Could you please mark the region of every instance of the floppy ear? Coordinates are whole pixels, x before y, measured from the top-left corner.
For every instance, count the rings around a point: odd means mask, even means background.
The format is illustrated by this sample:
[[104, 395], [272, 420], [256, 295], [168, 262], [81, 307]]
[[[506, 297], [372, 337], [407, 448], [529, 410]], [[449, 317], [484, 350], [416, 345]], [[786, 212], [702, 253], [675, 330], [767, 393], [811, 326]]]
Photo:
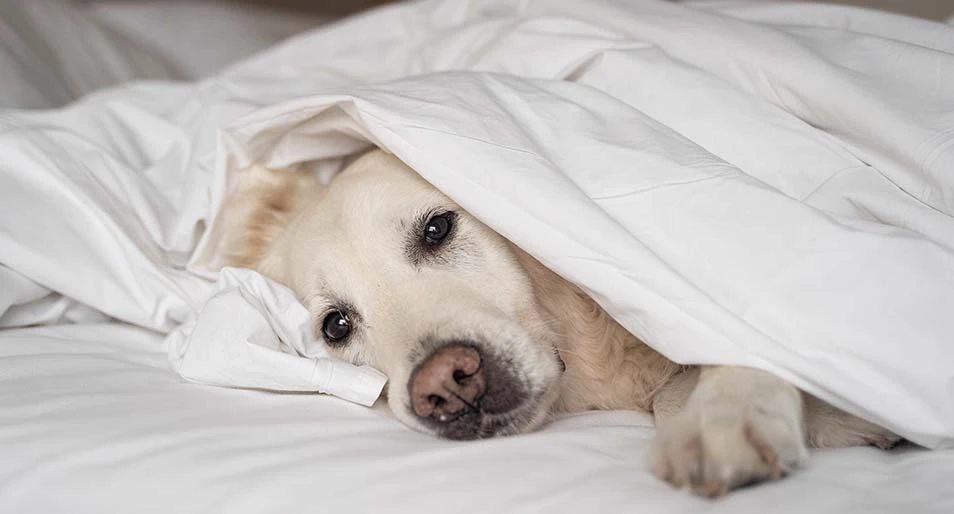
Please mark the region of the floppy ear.
[[259, 166], [255, 166], [241, 174], [238, 188], [228, 199], [220, 212], [224, 243], [223, 248], [226, 265], [256, 269], [261, 262], [269, 247], [303, 206], [307, 198], [316, 196], [321, 186], [312, 174], [290, 170], [272, 170]]

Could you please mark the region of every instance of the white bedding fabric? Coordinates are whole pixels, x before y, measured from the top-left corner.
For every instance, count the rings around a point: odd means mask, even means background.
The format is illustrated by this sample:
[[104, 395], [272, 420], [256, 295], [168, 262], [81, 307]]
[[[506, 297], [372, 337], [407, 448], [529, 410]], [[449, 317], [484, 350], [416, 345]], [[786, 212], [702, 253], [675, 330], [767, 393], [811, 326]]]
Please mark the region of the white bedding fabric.
[[366, 406], [376, 403], [388, 379], [385, 374], [369, 366], [359, 366], [330, 356], [328, 349], [318, 338], [311, 315], [292, 290], [250, 269], [227, 267], [220, 269], [214, 291], [196, 315], [189, 318], [169, 334], [166, 343], [172, 368], [185, 379], [198, 383], [228, 387], [290, 392], [321, 392]]
[[273, 514], [279, 512], [312, 512], [354, 514], [455, 512], [460, 514], [633, 512], [662, 513], [863, 513], [949, 514], [954, 506], [954, 451], [904, 448], [888, 453], [869, 447], [814, 452], [810, 464], [786, 480], [736, 492], [717, 502], [695, 498], [657, 481], [644, 469], [654, 432], [650, 416], [633, 412], [597, 412], [564, 418], [535, 434], [469, 443], [442, 441], [410, 431], [391, 417], [382, 401], [373, 410], [323, 395], [278, 394], [192, 385], [169, 373], [161, 336], [142, 329], [115, 324], [44, 327], [0, 332], [0, 510], [6, 514], [170, 514]]
[[[926, 447], [950, 447], [954, 438], [954, 176], [954, 29], [940, 24], [849, 9], [726, 6], [687, 7], [657, 2], [523, 2], [443, 0], [399, 5], [308, 33], [197, 84], [144, 82], [94, 94], [61, 111], [0, 113], [0, 327], [112, 319], [163, 333], [184, 320], [210, 293], [215, 241], [207, 230], [236, 170], [255, 159], [279, 166], [314, 159], [313, 172], [334, 173], [342, 158], [373, 143], [392, 151], [481, 219], [587, 290], [622, 323], [668, 356], [686, 362], [736, 363], [767, 368], [831, 402], [886, 425]], [[136, 329], [85, 325], [3, 332], [1, 429], [0, 511], [106, 511], [143, 496], [142, 510], [254, 512], [293, 508], [419, 508], [421, 501], [465, 511], [578, 511], [596, 502], [617, 509], [647, 504], [694, 512], [707, 504], [672, 493], [642, 470], [651, 430], [632, 430], [647, 418], [633, 413], [588, 414], [559, 422], [537, 435], [457, 446], [412, 434], [384, 415], [327, 398], [212, 389], [178, 383], [157, 359], [160, 343]], [[810, 469], [785, 482], [740, 494], [717, 508], [830, 509], [951, 511], [954, 472], [950, 450], [883, 455], [864, 448], [822, 453]], [[452, 72], [385, 81], [442, 70], [475, 70], [498, 74]], [[459, 483], [477, 493], [461, 506]], [[110, 481], [110, 495], [90, 487]]]

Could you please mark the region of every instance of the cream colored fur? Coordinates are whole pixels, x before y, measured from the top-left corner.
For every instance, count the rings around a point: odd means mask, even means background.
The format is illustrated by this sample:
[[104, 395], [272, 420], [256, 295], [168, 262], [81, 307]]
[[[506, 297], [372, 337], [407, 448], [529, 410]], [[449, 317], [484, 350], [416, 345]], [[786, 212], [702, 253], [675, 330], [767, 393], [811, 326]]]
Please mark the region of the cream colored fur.
[[[886, 448], [898, 440], [893, 434], [814, 399], [768, 373], [744, 368], [687, 368], [669, 361], [617, 324], [588, 296], [476, 220], [394, 157], [377, 150], [359, 159], [325, 187], [305, 175], [289, 171], [249, 170], [221, 213], [229, 264], [254, 268], [293, 289], [315, 316], [316, 330], [331, 305], [343, 297], [367, 315], [347, 346], [331, 351], [356, 363], [374, 365], [389, 375], [388, 403], [399, 420], [420, 431], [433, 432], [415, 418], [408, 405], [407, 384], [414, 356], [427, 351], [426, 341], [432, 339], [469, 337], [487, 341], [498, 351], [507, 353], [535, 395], [524, 420], [497, 435], [533, 430], [552, 412], [575, 412], [592, 409], [631, 409], [655, 412], [660, 431], [651, 467], [659, 477], [702, 494], [718, 495], [745, 483], [781, 477], [806, 459], [806, 446], [842, 446], [872, 443]], [[433, 207], [458, 212], [459, 244], [440, 266], [410, 266], [402, 249], [410, 221]], [[560, 358], [567, 369], [560, 373]]]

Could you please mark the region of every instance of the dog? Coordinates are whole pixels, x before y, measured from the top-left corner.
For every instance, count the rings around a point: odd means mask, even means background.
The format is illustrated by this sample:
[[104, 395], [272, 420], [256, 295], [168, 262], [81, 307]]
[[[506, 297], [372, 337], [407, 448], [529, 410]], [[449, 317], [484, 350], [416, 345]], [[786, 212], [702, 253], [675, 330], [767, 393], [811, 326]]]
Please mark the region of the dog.
[[314, 332], [336, 358], [381, 369], [389, 378], [386, 394], [389, 407], [400, 421], [413, 429], [447, 439], [466, 440], [526, 433], [542, 425], [552, 413], [607, 409], [632, 409], [653, 413], [658, 427], [650, 468], [655, 475], [675, 486], [712, 498], [744, 485], [783, 477], [807, 460], [807, 448], [871, 445], [889, 449], [901, 439], [887, 430], [832, 407], [768, 373], [743, 367], [691, 367], [671, 362], [617, 324], [592, 298], [474, 218], [394, 156], [377, 149], [359, 157], [325, 186], [306, 173], [255, 167], [243, 173], [241, 183], [220, 211], [227, 265], [251, 268], [291, 288], [313, 315]]

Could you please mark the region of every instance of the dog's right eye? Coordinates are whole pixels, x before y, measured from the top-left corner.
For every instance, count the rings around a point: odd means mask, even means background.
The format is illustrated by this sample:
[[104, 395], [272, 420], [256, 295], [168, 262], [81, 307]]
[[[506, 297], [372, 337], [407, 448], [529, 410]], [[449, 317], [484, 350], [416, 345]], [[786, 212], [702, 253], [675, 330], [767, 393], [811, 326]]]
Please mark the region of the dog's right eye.
[[436, 246], [442, 244], [448, 237], [452, 231], [454, 220], [454, 214], [450, 212], [446, 212], [441, 214], [435, 215], [428, 219], [423, 228], [423, 241], [429, 246]]
[[328, 343], [332, 345], [340, 344], [351, 334], [351, 323], [347, 316], [339, 310], [335, 310], [328, 313], [325, 317], [322, 323], [322, 330], [324, 337]]

